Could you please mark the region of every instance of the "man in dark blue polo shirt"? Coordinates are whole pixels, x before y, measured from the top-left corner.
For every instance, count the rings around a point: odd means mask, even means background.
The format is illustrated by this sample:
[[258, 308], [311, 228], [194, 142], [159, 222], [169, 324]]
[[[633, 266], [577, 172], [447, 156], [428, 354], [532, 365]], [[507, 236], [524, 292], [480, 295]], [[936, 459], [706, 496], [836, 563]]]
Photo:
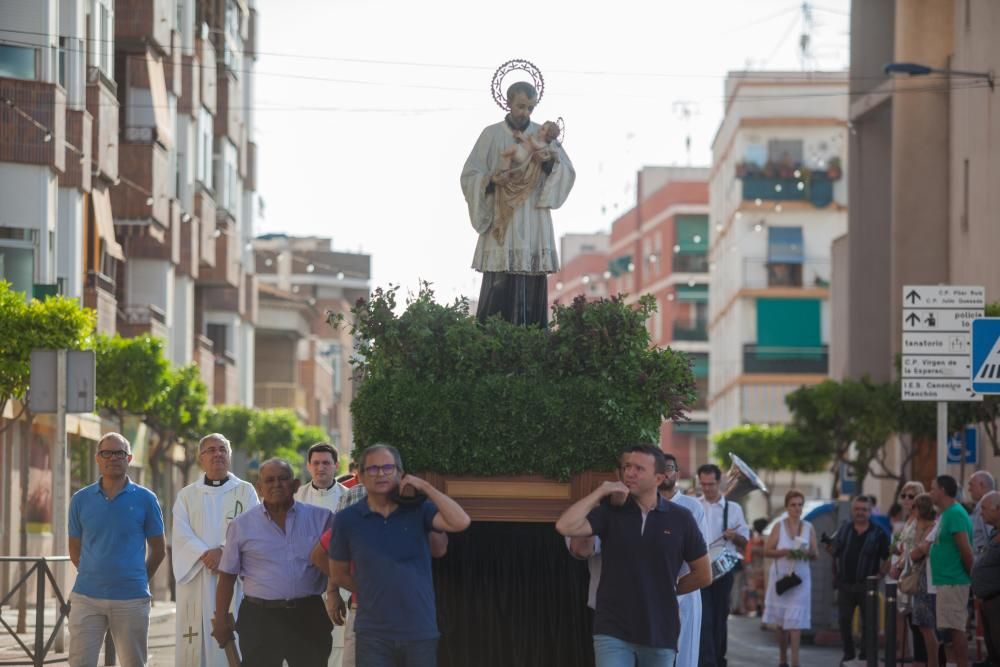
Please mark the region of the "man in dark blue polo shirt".
[[101, 475], [97, 482], [78, 491], [71, 500], [69, 511], [68, 544], [70, 557], [79, 572], [71, 595], [69, 663], [71, 667], [91, 667], [97, 664], [99, 651], [109, 627], [121, 664], [125, 667], [143, 667], [147, 661], [147, 642], [151, 595], [148, 583], [165, 556], [164, 525], [156, 496], [149, 490], [132, 482], [126, 475], [131, 457], [129, 441], [118, 433], [108, 433], [99, 441], [96, 459]]
[[[666, 460], [657, 446], [643, 444], [627, 447], [621, 458], [621, 482], [606, 482], [566, 510], [556, 523], [557, 532], [569, 537], [600, 536], [602, 545], [602, 573], [597, 595], [594, 623], [594, 648], [597, 667], [672, 667], [678, 646], [679, 622], [677, 596], [699, 589], [711, 582], [711, 568], [705, 543], [698, 525], [690, 511], [661, 497], [657, 489], [666, 477]], [[692, 571], [677, 581], [677, 575], [683, 563], [687, 563]]]
[[[360, 457], [361, 480], [367, 491], [367, 498], [337, 513], [330, 546], [330, 578], [328, 588], [328, 610], [335, 621], [338, 613], [332, 606], [339, 597], [339, 587], [358, 592], [356, 624], [356, 667], [436, 667], [438, 634], [428, 531], [459, 532], [468, 528], [471, 519], [456, 502], [423, 480], [404, 473], [399, 451], [387, 445], [372, 445]], [[408, 487], [427, 496], [427, 500], [411, 504], [401, 501]], [[355, 568], [353, 576], [350, 571], [352, 560]]]

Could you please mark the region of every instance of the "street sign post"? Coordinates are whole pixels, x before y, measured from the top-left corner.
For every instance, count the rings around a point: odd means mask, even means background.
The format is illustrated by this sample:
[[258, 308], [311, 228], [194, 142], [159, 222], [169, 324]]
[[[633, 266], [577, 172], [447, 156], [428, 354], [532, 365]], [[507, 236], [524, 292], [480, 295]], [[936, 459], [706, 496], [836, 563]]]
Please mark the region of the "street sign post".
[[982, 401], [982, 395], [973, 388], [971, 355], [972, 349], [971, 332], [972, 322], [983, 317], [985, 305], [985, 289], [980, 286], [930, 285], [905, 285], [903, 289], [902, 330], [902, 360], [901, 389], [903, 401], [937, 401], [937, 474], [943, 474], [947, 464], [948, 445], [947, 418], [947, 401]]
[[971, 378], [974, 391], [983, 394], [1000, 394], [1000, 318], [980, 318], [973, 321], [972, 328], [972, 345]]
[[[52, 449], [52, 519], [53, 551], [57, 555], [68, 553], [69, 466], [66, 427], [66, 413], [92, 412], [95, 408], [96, 359], [94, 351], [38, 349], [30, 351], [30, 379], [29, 406], [34, 413], [55, 413], [56, 434]], [[66, 567], [64, 562], [56, 562], [54, 575], [61, 589], [65, 590], [66, 580]], [[64, 641], [63, 627], [54, 639], [54, 649], [62, 652]]]

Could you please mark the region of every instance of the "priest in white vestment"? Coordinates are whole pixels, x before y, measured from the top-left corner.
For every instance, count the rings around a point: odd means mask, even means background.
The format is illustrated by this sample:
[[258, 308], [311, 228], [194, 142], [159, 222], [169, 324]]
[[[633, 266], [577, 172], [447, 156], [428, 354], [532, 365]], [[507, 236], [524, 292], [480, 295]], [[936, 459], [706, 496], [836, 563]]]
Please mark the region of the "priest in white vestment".
[[[700, 654], [700, 643], [702, 619], [702, 602], [700, 589], [678, 596], [678, 606], [680, 618], [680, 633], [678, 639], [678, 650], [675, 667], [698, 667]], [[677, 461], [673, 454], [664, 452], [667, 463], [666, 479], [659, 488], [661, 497], [688, 509], [693, 515], [707, 546], [707, 525], [704, 509], [696, 498], [684, 494], [677, 488], [678, 468]], [[686, 575], [691, 571], [685, 562], [678, 571], [678, 579]]]
[[[309, 483], [301, 485], [294, 495], [295, 500], [301, 503], [323, 507], [335, 513], [340, 500], [347, 491], [346, 487], [336, 481], [338, 458], [337, 450], [327, 443], [317, 443], [310, 447], [307, 453], [307, 466], [311, 479]], [[344, 657], [345, 625], [335, 625], [332, 632], [332, 648], [328, 661], [328, 667], [342, 667]]]
[[[175, 666], [180, 667], [229, 667], [225, 653], [211, 636], [218, 577], [215, 572], [220, 560], [228, 526], [234, 517], [260, 504], [254, 486], [230, 473], [231, 447], [227, 437], [217, 433], [205, 436], [199, 443], [199, 464], [204, 472], [203, 477], [179, 491], [173, 508], [172, 561], [177, 597]], [[238, 581], [232, 608], [234, 615], [243, 596]]]
[[566, 201], [575, 180], [575, 171], [559, 140], [553, 140], [547, 148], [533, 153], [530, 159], [538, 161], [540, 169], [532, 171], [534, 181], [528, 184], [517, 183], [519, 194], [505, 200], [507, 188], [522, 174], [502, 169], [500, 153], [516, 144], [520, 135], [536, 135], [541, 127], [529, 119], [539, 95], [534, 87], [527, 82], [517, 82], [508, 89], [507, 104], [509, 111], [504, 120], [484, 129], [465, 163], [461, 177], [461, 186], [468, 205], [471, 224], [479, 237], [471, 267], [484, 274], [477, 315], [481, 321], [496, 313], [516, 324], [548, 324], [547, 274], [558, 271], [559, 267], [551, 210], [559, 207]]

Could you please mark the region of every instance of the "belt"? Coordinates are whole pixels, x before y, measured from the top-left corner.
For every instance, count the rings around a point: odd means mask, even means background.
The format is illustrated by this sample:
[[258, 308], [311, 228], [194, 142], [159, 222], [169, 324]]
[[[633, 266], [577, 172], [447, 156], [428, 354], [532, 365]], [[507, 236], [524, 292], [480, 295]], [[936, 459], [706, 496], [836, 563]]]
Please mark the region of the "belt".
[[243, 600], [257, 606], [270, 609], [292, 609], [303, 606], [310, 601], [321, 597], [316, 595], [292, 599], [278, 600], [271, 600], [253, 597], [254, 596], [244, 595]]

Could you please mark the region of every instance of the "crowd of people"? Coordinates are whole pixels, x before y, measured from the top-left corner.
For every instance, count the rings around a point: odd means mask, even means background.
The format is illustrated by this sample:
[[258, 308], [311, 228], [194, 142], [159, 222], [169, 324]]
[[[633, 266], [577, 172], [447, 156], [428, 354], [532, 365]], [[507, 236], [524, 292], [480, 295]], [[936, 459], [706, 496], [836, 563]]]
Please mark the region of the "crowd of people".
[[[594, 656], [598, 667], [725, 667], [728, 622], [734, 571], [712, 568], [727, 553], [748, 553], [743, 576], [749, 596], [738, 595], [752, 609], [763, 607], [763, 622], [777, 627], [780, 665], [798, 666], [801, 631], [811, 628], [811, 564], [822, 542], [833, 557], [845, 661], [864, 654], [854, 645], [853, 620], [857, 609], [865, 628], [864, 584], [869, 576], [890, 575], [908, 592], [900, 600], [900, 651], [905, 654], [910, 640], [916, 664], [936, 665], [946, 644], [950, 661], [968, 666], [966, 634], [971, 590], [983, 623], [991, 664], [1000, 664], [1000, 496], [989, 473], [975, 473], [968, 486], [975, 505], [970, 515], [957, 500], [958, 484], [946, 475], [935, 478], [928, 494], [917, 481], [904, 485], [899, 496], [901, 512], [894, 537], [872, 522], [872, 499], [861, 495], [851, 501], [851, 518], [829, 539], [803, 518], [805, 496], [794, 489], [784, 496], [785, 515], [764, 539], [764, 522], [756, 521], [753, 539], [740, 506], [723, 495], [721, 469], [709, 463], [696, 471], [702, 495], [696, 498], [679, 491], [677, 458], [653, 445], [633, 445], [620, 454], [618, 481], [606, 482], [568, 508], [555, 524], [573, 556], [589, 561]], [[310, 481], [302, 485], [290, 463], [274, 458], [261, 464], [256, 487], [231, 473], [231, 445], [223, 434], [213, 433], [199, 441], [200, 479], [178, 492], [173, 507], [171, 566], [176, 583], [176, 664], [191, 667], [229, 666], [240, 657], [245, 666], [426, 667], [436, 666], [439, 634], [431, 561], [447, 554], [449, 533], [465, 531], [471, 519], [458, 503], [424, 480], [405, 473], [399, 451], [388, 445], [373, 445], [359, 455], [355, 473], [337, 480], [337, 451], [328, 444], [315, 444], [306, 455]], [[70, 556], [79, 573], [71, 595], [69, 665], [95, 667], [107, 631], [124, 667], [146, 666], [151, 578], [166, 555], [164, 522], [156, 495], [129, 480], [130, 442], [118, 433], [108, 433], [99, 441], [96, 459], [101, 478], [73, 495], [69, 515]]]

